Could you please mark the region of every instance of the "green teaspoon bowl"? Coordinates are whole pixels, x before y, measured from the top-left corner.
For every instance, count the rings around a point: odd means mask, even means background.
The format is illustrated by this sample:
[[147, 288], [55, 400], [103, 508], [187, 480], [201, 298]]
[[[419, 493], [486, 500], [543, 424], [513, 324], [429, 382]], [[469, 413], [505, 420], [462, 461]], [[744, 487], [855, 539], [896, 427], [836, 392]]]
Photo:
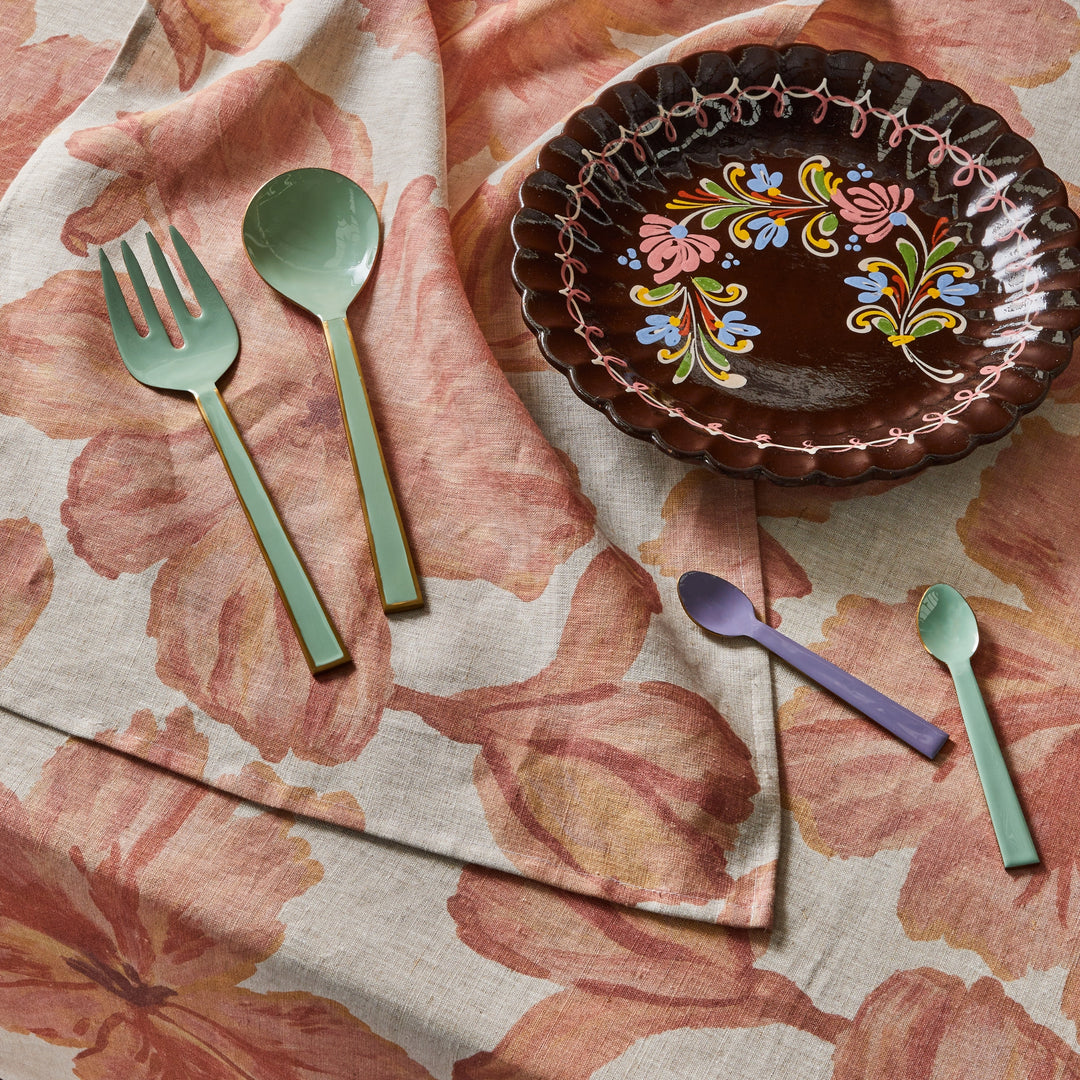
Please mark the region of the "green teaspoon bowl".
[[346, 319], [346, 311], [370, 275], [381, 243], [378, 211], [364, 190], [344, 175], [317, 167], [284, 172], [264, 185], [251, 200], [243, 221], [243, 243], [253, 267], [272, 288], [320, 320], [329, 349], [383, 608], [388, 612], [420, 607], [424, 602], [411, 552], [394, 495], [359, 364], [355, 342]]
[[1011, 868], [1035, 864], [1040, 861], [970, 663], [979, 642], [979, 633], [974, 613], [962, 595], [948, 584], [935, 584], [924, 593], [917, 614], [918, 631], [924, 646], [930, 654], [947, 665], [954, 681], [966, 729], [1004, 865]]

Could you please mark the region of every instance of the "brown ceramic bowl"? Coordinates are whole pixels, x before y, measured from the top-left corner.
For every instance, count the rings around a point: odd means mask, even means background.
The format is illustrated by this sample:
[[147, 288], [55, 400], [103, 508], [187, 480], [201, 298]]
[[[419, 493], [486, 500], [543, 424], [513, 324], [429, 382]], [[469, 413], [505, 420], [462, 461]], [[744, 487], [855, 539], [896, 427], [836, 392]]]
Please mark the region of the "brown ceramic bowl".
[[972, 102], [959, 88], [862, 54], [797, 45], [778, 51], [761, 46], [700, 54], [645, 70], [576, 113], [538, 155], [538, 169], [524, 181], [513, 226], [513, 275], [527, 320], [549, 362], [566, 375], [576, 393], [625, 432], [654, 443], [664, 452], [729, 474], [786, 483], [842, 483], [904, 476], [929, 465], [953, 461], [1010, 431], [1020, 415], [1038, 405], [1068, 361], [1080, 321], [1080, 224], [1068, 207], [1063, 184], [996, 112]]

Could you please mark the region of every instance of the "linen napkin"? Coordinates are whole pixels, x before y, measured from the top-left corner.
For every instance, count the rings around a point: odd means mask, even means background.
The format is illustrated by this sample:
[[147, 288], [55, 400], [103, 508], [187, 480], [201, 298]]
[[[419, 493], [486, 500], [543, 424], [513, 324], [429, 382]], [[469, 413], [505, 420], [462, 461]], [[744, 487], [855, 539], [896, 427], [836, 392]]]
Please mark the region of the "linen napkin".
[[[15, 176], [0, 205], [0, 342], [6, 375], [0, 388], [0, 500], [23, 617], [0, 680], [0, 707], [257, 800], [422, 849], [627, 904], [730, 925], [763, 926], [771, 920], [779, 814], [772, 690], [767, 659], [753, 647], [717, 647], [683, 615], [673, 586], [684, 569], [715, 570], [763, 602], [753, 487], [680, 465], [620, 434], [576, 399], [525, 334], [509, 279], [509, 195], [549, 128], [638, 57], [638, 46], [607, 49], [595, 64], [573, 63], [583, 82], [553, 79], [567, 58], [488, 64], [473, 49], [488, 37], [457, 8], [408, 4], [372, 6], [294, 0], [269, 7], [239, 4], [210, 15], [166, 2], [139, 10], [108, 74]], [[146, 230], [165, 241], [167, 225], [177, 226], [219, 286], [241, 329], [241, 356], [221, 389], [290, 533], [356, 663], [312, 678], [226, 475], [192, 401], [138, 385], [122, 367], [108, 327], [96, 264], [99, 247], [117, 264], [121, 238], [143, 255]], [[331, 373], [318, 325], [262, 283], [242, 252], [239, 226], [249, 199], [273, 175], [304, 165], [337, 169], [368, 189], [383, 218], [383, 248], [372, 280], [349, 317], [428, 603], [423, 611], [385, 617], [379, 602]], [[750, 32], [784, 36], [799, 20], [787, 9], [751, 24], [734, 23], [689, 44], [732, 44]], [[191, 722], [207, 752], [181, 753], [161, 733]], [[524, 109], [515, 64], [529, 84]]]

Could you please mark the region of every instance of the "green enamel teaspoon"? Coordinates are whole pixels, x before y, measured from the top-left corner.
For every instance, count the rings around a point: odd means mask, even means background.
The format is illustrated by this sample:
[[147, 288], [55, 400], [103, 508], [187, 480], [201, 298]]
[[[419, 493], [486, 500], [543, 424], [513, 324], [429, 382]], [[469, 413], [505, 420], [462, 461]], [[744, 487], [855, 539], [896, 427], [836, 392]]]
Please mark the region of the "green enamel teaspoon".
[[918, 631], [924, 646], [930, 654], [947, 665], [954, 681], [965, 726], [1004, 864], [1007, 868], [1038, 864], [1039, 859], [970, 662], [979, 642], [979, 633], [974, 613], [962, 595], [948, 584], [934, 584], [924, 593], [917, 614]]
[[390, 612], [418, 607], [424, 603], [414, 563], [390, 480], [359, 364], [355, 343], [345, 313], [370, 275], [380, 244], [380, 225], [377, 210], [364, 190], [343, 174], [320, 168], [303, 168], [283, 173], [265, 184], [250, 201], [243, 223], [243, 241], [252, 266], [272, 288], [320, 320], [330, 353], [383, 609]]

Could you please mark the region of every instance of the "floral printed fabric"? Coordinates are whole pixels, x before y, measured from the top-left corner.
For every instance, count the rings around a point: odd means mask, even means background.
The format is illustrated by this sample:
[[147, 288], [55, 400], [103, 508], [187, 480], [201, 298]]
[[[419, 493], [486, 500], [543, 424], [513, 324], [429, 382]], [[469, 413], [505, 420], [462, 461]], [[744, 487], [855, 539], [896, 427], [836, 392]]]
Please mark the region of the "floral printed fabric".
[[[439, 96], [445, 61], [427, 7], [234, 3], [207, 10], [170, 0], [138, 12], [106, 80], [53, 132], [11, 187], [1, 212], [6, 251], [35, 250], [35, 258], [9, 264], [0, 327], [6, 374], [0, 394], [11, 521], [37, 528], [53, 566], [53, 596], [37, 628], [12, 627], [25, 641], [0, 675], [0, 707], [84, 738], [101, 739], [121, 712], [190, 710], [208, 755], [170, 754], [169, 767], [233, 793], [376, 835], [594, 895], [731, 925], [765, 926], [771, 917], [779, 816], [773, 711], [763, 656], [741, 657], [724, 686], [705, 675], [703, 642], [675, 604], [674, 578], [644, 564], [638, 546], [658, 540], [662, 519], [630, 510], [664, 503], [674, 473], [638, 446], [617, 446], [609, 460], [635, 481], [621, 493], [583, 472], [606, 455], [556, 377], [543, 381], [529, 409], [494, 357], [466, 299], [452, 241], [444, 154], [454, 157]], [[142, 251], [145, 231], [163, 238], [176, 226], [219, 284], [242, 332], [242, 357], [222, 385], [245, 441], [354, 659], [353, 665], [313, 678], [214, 447], [192, 400], [140, 386], [120, 364], [104, 307], [96, 252], [117, 258], [121, 239]], [[262, 184], [287, 168], [337, 169], [369, 190], [383, 220], [382, 250], [372, 283], [352, 309], [352, 327], [428, 601], [423, 612], [386, 618], [380, 607], [335, 387], [318, 324], [271, 291], [246, 260], [239, 229], [247, 203]], [[761, 598], [752, 501], [746, 491], [728, 502], [734, 529], [716, 557]], [[131, 752], [162, 765], [158, 741], [135, 741]], [[35, 189], [48, 174], [56, 194], [44, 210]], [[19, 461], [34, 455], [30, 505]], [[67, 35], [54, 48], [97, 56]], [[563, 439], [537, 425], [543, 412], [565, 430]], [[30, 33], [36, 7], [19, 6]]]
[[[547, 132], [606, 83], [666, 58], [753, 41], [860, 49], [957, 83], [1034, 141], [1074, 193], [1080, 183], [1080, 140], [1072, 130], [1080, 15], [1066, 0], [863, 3], [859, 0], [698, 3], [637, 0], [445, 3], [288, 0], [106, 0], [85, 13], [53, 0], [3, 0], [0, 12], [0, 694], [0, 1077], [174, 1080], [759, 1078], [1080, 1077], [1080, 940], [1073, 762], [1080, 663], [1073, 477], [1080, 467], [1079, 376], [1068, 372], [1010, 438], [906, 482], [836, 490], [757, 487], [677, 464], [621, 435], [585, 407], [541, 360], [507, 273], [516, 189]], [[222, 392], [356, 665], [311, 679], [209, 436], [190, 400], [141, 387], [123, 370], [109, 332], [95, 259], [178, 226], [216, 280], [240, 325], [243, 351]], [[367, 188], [383, 217], [383, 252], [350, 320], [429, 602], [425, 610], [386, 618], [379, 608], [332, 378], [318, 326], [263, 285], [240, 249], [239, 222], [252, 192], [284, 168], [336, 168]], [[674, 581], [688, 568], [718, 572], [744, 587], [767, 619], [951, 732], [952, 743], [932, 765], [748, 646], [709, 641], [680, 613]], [[940, 579], [971, 596], [983, 639], [974, 663], [1043, 860], [1037, 868], [1002, 869], [948, 674], [921, 649], [912, 626], [921, 589]], [[641, 237], [640, 261], [662, 276], [722, 257], [657, 219]], [[847, 207], [852, 228], [866, 239], [903, 211], [902, 193], [870, 187]], [[644, 323], [662, 346], [668, 323]]]

